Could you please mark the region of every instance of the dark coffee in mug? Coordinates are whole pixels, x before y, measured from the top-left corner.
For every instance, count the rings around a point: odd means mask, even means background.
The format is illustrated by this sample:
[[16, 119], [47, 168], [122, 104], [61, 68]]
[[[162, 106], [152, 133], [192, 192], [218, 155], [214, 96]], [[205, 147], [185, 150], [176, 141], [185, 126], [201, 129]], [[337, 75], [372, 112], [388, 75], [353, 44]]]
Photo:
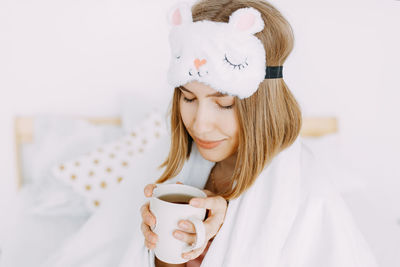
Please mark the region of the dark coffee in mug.
[[194, 197], [190, 195], [175, 193], [171, 193], [173, 194], [167, 194], [159, 196], [158, 198], [161, 200], [177, 204], [189, 204], [190, 199]]

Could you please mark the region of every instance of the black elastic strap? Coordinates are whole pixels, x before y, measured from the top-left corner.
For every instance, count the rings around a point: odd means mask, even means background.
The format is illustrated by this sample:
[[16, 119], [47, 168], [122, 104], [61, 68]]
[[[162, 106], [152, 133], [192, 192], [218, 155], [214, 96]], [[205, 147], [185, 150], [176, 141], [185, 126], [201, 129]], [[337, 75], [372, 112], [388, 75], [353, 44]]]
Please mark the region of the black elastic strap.
[[271, 79], [280, 78], [284, 77], [282, 75], [283, 66], [267, 66], [266, 68], [266, 72], [265, 79]]

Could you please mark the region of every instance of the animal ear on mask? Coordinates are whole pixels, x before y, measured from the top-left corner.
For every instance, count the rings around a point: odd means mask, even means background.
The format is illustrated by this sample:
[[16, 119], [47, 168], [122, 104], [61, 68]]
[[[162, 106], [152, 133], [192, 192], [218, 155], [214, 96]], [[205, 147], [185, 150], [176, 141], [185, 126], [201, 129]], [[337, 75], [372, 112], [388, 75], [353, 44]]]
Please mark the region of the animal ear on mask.
[[264, 22], [259, 11], [251, 7], [246, 7], [248, 8], [241, 8], [237, 10], [230, 15], [229, 21], [228, 24], [233, 26], [235, 30], [251, 34], [254, 34], [263, 30], [264, 26]]
[[193, 23], [193, 21], [191, 9], [190, 4], [186, 2], [179, 2], [173, 6], [169, 11], [167, 15], [167, 20], [169, 25], [173, 26], [177, 26], [190, 23]]

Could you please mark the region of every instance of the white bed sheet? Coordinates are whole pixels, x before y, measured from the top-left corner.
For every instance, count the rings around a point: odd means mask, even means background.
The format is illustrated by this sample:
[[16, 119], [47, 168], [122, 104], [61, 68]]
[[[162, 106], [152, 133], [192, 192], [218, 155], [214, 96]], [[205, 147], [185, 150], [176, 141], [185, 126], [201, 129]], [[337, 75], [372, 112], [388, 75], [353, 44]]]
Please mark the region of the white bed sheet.
[[7, 223], [2, 225], [1, 234], [2, 237], [0, 246], [2, 250], [0, 261], [0, 267], [34, 267], [38, 266], [51, 254], [55, 251], [87, 221], [91, 215], [83, 209], [77, 209], [76, 205], [80, 203], [66, 202], [61, 209], [51, 211], [51, 209], [41, 210], [33, 205], [37, 196], [37, 188], [27, 187], [18, 195], [17, 205], [12, 213], [8, 213]]
[[[309, 139], [308, 143], [317, 153], [324, 152], [326, 159], [332, 161], [331, 171], [342, 174], [337, 182], [342, 191], [344, 198], [353, 213], [355, 219], [382, 267], [400, 266], [400, 222], [397, 214], [396, 203], [400, 203], [400, 197], [396, 193], [398, 189], [391, 190], [374, 178], [379, 173], [363, 173], [352, 170], [341, 160], [337, 136], [333, 135], [318, 139]], [[19, 198], [18, 211], [13, 218], [14, 222], [8, 224], [13, 226], [7, 230], [7, 238], [3, 238], [5, 228], [0, 229], [0, 248], [4, 249], [0, 261], [0, 267], [38, 267], [50, 255], [54, 252], [69, 238], [75, 234], [88, 219], [90, 215], [76, 208], [79, 203], [65, 203], [64, 209], [53, 210], [36, 208], [32, 209], [33, 198], [38, 196], [33, 190], [26, 190]], [[60, 195], [52, 197], [61, 199]], [[376, 181], [375, 185], [369, 181]], [[33, 209], [37, 213], [32, 213]]]

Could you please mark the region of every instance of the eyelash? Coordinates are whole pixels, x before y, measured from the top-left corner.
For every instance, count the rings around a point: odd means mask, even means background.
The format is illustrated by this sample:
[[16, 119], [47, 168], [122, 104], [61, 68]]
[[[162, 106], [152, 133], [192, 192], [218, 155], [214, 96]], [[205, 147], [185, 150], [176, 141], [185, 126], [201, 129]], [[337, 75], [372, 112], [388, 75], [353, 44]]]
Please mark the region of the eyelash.
[[244, 66], [245, 63], [247, 67], [248, 63], [246, 62], [243, 64], [234, 64], [229, 61], [225, 53], [224, 59], [226, 62], [233, 66], [233, 70], [234, 69], [237, 67], [238, 67], [240, 71], [241, 68], [245, 68], [245, 64]]
[[[229, 106], [222, 106], [218, 104], [218, 106], [219, 108], [224, 110], [231, 109], [233, 108], [234, 104], [233, 104]], [[195, 99], [196, 98], [190, 99], [189, 99], [183, 96], [183, 100], [188, 103], [190, 103], [194, 101]]]

